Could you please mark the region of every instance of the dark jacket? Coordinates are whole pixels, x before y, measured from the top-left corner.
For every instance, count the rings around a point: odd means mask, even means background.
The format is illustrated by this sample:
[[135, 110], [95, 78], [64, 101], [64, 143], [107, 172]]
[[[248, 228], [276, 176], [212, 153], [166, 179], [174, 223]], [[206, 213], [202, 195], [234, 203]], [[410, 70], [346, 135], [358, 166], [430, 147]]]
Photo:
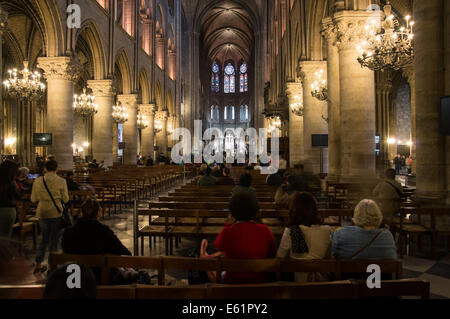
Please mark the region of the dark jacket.
[[234, 179], [228, 176], [226, 177], [219, 178], [217, 184], [220, 185], [235, 185]]
[[73, 227], [67, 228], [64, 232], [62, 238], [62, 248], [64, 253], [86, 255], [108, 254], [121, 255], [131, 255], [131, 253], [121, 242], [114, 233], [108, 226], [104, 225], [98, 221], [80, 218]]
[[17, 185], [15, 181], [12, 181], [9, 186], [5, 185], [5, 189], [2, 189], [0, 193], [0, 207], [16, 207], [16, 201], [21, 199], [22, 194]]

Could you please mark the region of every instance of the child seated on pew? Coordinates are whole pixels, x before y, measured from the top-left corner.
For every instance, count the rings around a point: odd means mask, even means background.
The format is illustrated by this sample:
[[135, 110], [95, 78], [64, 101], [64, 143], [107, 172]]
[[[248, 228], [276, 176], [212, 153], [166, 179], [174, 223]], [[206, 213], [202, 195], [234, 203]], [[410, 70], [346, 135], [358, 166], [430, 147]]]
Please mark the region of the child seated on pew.
[[[325, 225], [321, 225], [321, 221], [318, 215], [317, 203], [312, 194], [304, 192], [294, 192], [289, 203], [289, 226], [285, 230], [278, 249], [277, 254], [277, 258], [310, 259], [325, 259], [330, 258], [330, 240], [331, 228]], [[325, 274], [317, 273], [295, 273], [295, 282], [304, 282], [327, 281], [329, 277]]]

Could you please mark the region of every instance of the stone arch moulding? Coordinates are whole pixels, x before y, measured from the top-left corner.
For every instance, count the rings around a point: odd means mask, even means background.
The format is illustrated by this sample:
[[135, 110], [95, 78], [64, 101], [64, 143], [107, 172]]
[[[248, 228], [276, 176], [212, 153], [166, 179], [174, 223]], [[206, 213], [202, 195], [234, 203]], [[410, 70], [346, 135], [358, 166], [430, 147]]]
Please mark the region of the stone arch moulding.
[[164, 109], [163, 100], [162, 90], [161, 85], [159, 81], [158, 80], [155, 86], [155, 93], [156, 103], [159, 111]]
[[131, 66], [130, 61], [127, 54], [123, 48], [118, 51], [119, 52], [117, 56], [116, 57], [115, 62], [118, 66], [120, 70], [122, 77], [123, 94], [131, 94], [131, 81], [132, 77], [131, 70]]
[[175, 110], [173, 96], [172, 90], [170, 89], [167, 94], [167, 104], [168, 110], [170, 114], [171, 115], [175, 115]]
[[96, 24], [92, 19], [83, 22], [82, 27], [77, 31], [75, 45], [81, 35], [84, 34], [87, 43], [91, 51], [93, 57], [94, 75], [94, 80], [101, 80], [106, 78], [106, 67], [107, 63], [106, 60], [107, 54], [106, 56], [104, 45]]
[[148, 75], [147, 71], [144, 66], [140, 71], [139, 74], [139, 84], [141, 88], [141, 98], [142, 104], [146, 104], [150, 103], [150, 84]]
[[33, 7], [37, 8], [37, 10], [44, 26], [45, 33], [44, 40], [46, 51], [46, 56], [50, 57], [54, 57], [64, 55], [64, 42], [65, 29], [63, 26], [56, 1], [57, 0], [31, 0]]

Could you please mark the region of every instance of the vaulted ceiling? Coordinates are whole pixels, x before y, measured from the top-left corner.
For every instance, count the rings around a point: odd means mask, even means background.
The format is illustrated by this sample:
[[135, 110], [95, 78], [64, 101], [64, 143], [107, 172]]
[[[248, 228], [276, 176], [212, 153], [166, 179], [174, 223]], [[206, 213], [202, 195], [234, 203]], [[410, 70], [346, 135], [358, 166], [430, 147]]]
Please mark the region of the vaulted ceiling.
[[254, 43], [254, 32], [251, 18], [246, 10], [240, 5], [230, 1], [221, 1], [211, 8], [205, 15], [202, 20], [201, 35], [202, 45], [208, 56], [211, 60], [225, 61], [231, 59], [237, 62], [241, 60], [249, 61], [252, 51]]

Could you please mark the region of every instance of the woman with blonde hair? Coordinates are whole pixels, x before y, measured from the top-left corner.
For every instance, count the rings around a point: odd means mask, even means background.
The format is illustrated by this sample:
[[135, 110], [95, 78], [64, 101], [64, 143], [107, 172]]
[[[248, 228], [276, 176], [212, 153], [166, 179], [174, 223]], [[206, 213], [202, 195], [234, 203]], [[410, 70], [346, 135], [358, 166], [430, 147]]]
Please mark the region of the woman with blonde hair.
[[396, 247], [393, 236], [389, 230], [379, 228], [382, 223], [383, 216], [377, 204], [372, 200], [364, 199], [355, 207], [353, 219], [354, 226], [346, 226], [335, 232], [331, 235], [332, 249], [332, 253], [335, 258], [346, 259], [397, 259]]

